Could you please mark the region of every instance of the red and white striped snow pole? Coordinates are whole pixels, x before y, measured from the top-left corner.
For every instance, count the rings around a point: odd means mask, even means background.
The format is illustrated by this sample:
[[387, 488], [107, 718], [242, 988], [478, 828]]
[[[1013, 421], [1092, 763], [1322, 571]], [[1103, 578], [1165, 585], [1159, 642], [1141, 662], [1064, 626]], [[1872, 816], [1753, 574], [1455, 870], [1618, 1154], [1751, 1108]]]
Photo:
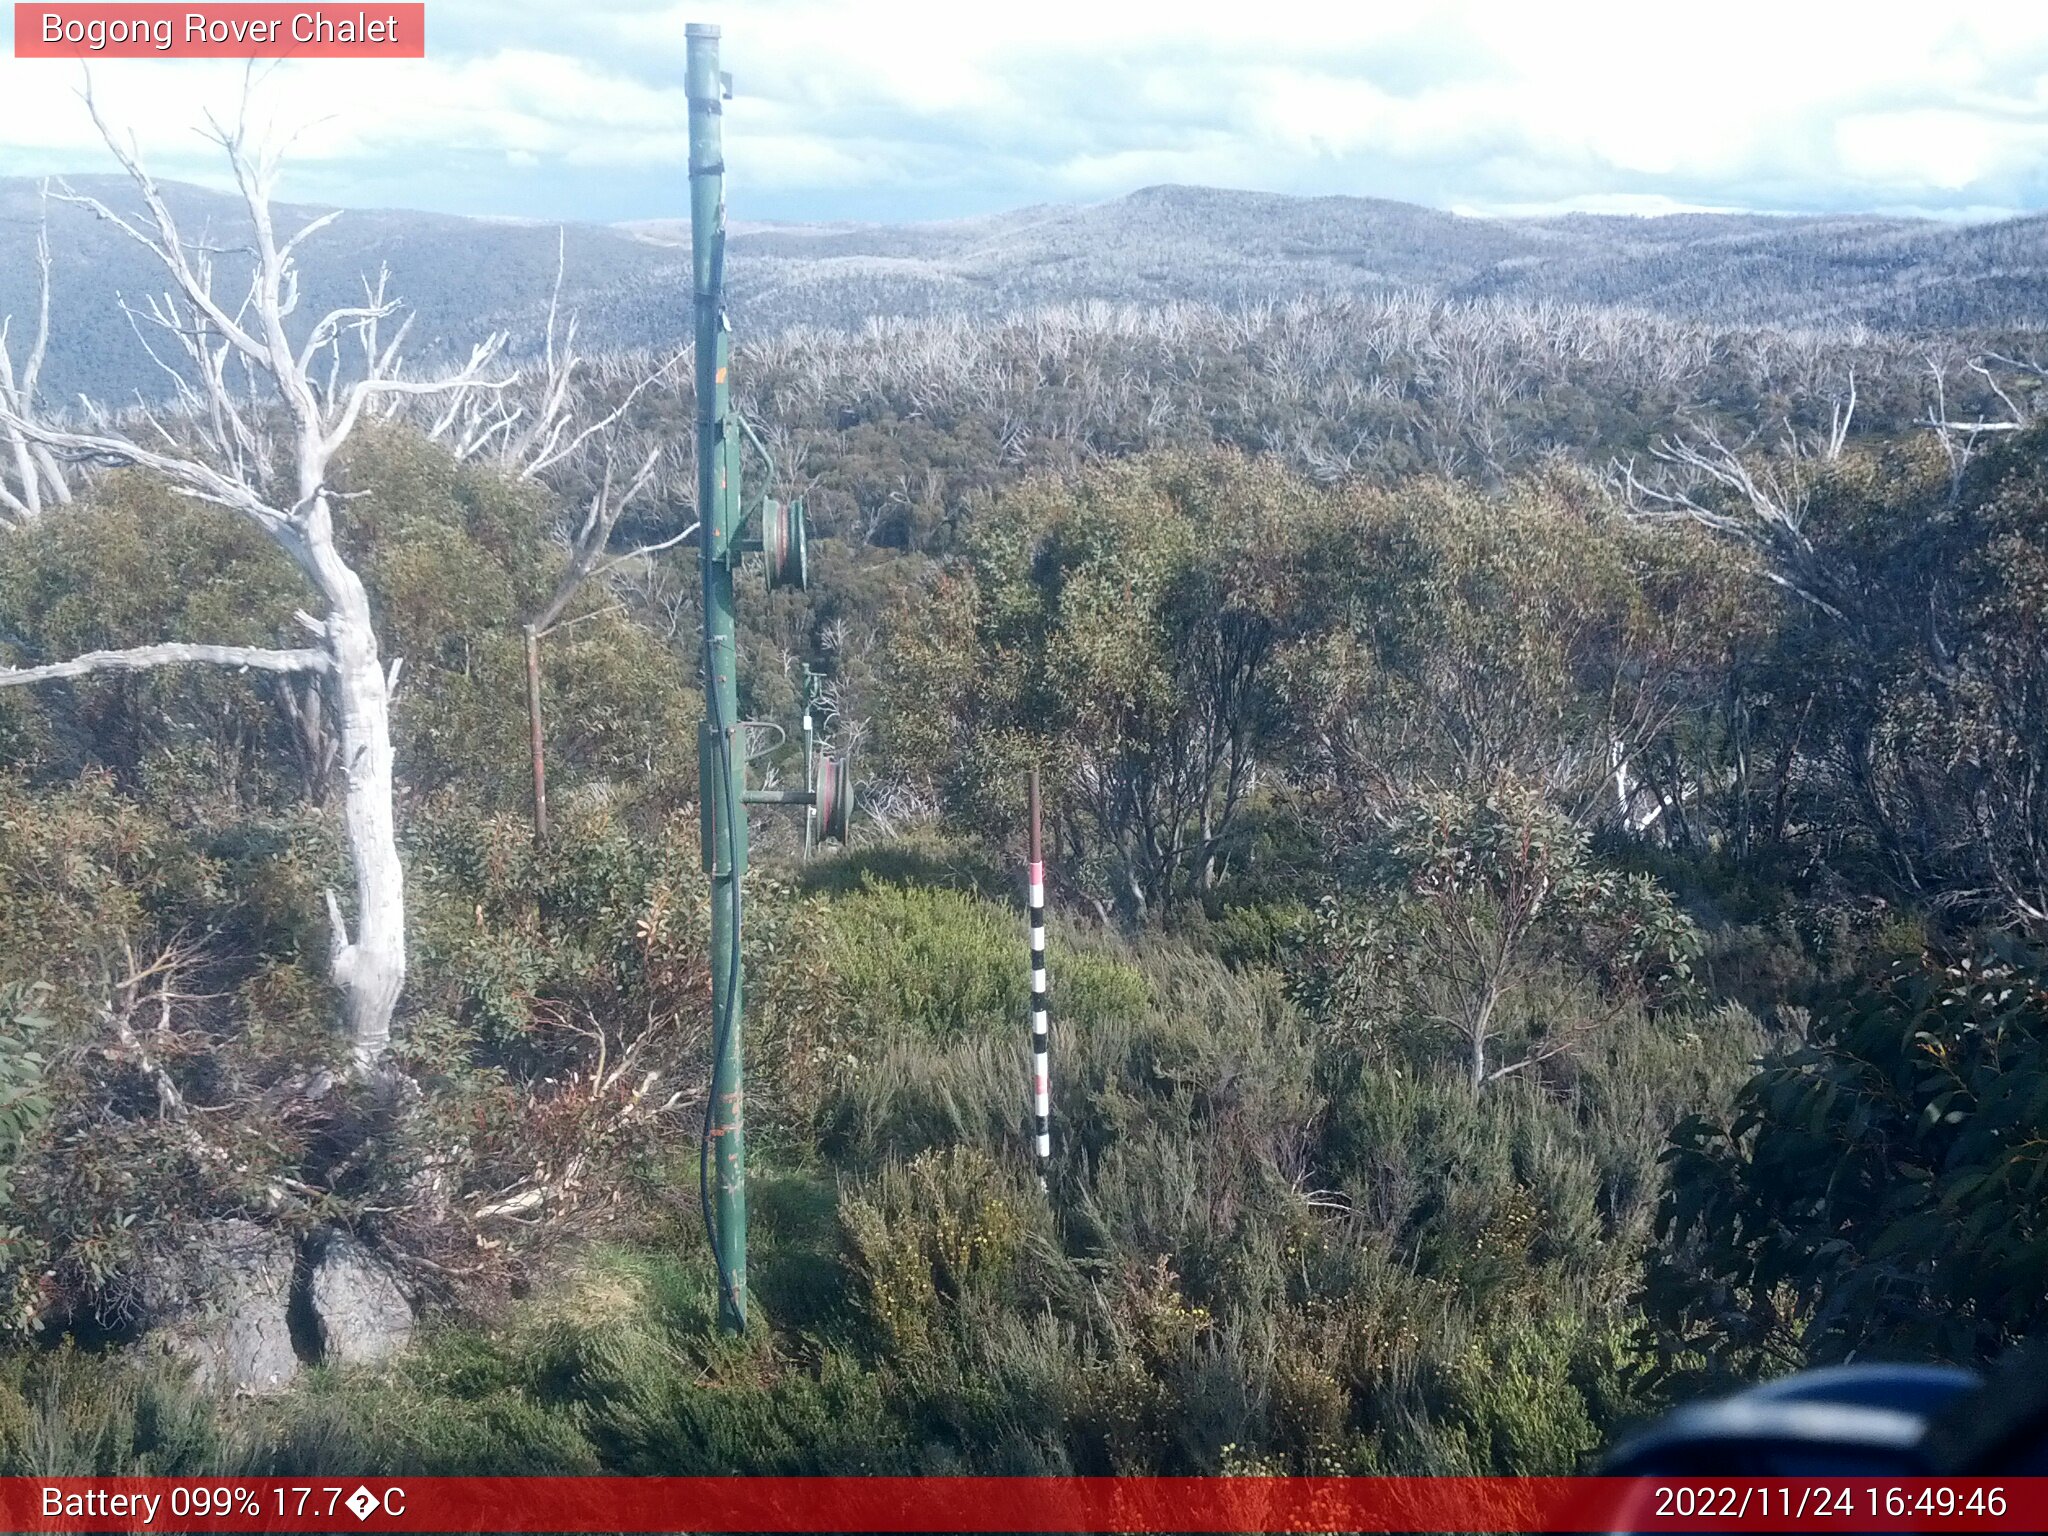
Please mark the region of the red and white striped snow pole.
[[1036, 767], [1029, 775], [1029, 860], [1028, 869], [1031, 966], [1031, 1025], [1033, 1064], [1033, 1109], [1036, 1153], [1042, 1185], [1046, 1183], [1050, 1165], [1049, 1006], [1046, 961], [1045, 915], [1045, 881], [1041, 829], [1039, 777]]

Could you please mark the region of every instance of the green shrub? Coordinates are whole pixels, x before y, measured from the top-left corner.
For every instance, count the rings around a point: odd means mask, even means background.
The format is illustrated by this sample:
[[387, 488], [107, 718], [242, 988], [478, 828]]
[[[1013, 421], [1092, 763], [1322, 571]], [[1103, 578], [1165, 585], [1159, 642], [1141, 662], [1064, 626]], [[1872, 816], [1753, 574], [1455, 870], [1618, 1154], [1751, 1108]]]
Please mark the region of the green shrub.
[[228, 1451], [212, 1400], [189, 1384], [182, 1369], [167, 1362], [90, 1354], [67, 1345], [53, 1350], [18, 1352], [0, 1359], [0, 1475], [50, 1477], [186, 1475], [227, 1470]]
[[840, 1214], [846, 1263], [853, 1278], [856, 1310], [867, 1326], [895, 1355], [911, 1356], [927, 1348], [933, 1329], [944, 1327], [948, 1313], [980, 1303], [1029, 1312], [1047, 1293], [1046, 1268], [1058, 1268], [1047, 1208], [1015, 1168], [1005, 1169], [977, 1148], [922, 1152], [902, 1166], [886, 1168], [842, 1195]]
[[1843, 987], [1817, 1014], [1807, 1040], [1774, 1052], [1740, 1091], [1732, 1115], [1697, 1114], [1677, 1128], [1670, 1147], [1671, 1179], [1658, 1214], [1660, 1253], [1654, 1291], [1669, 1348], [1711, 1348], [1722, 1361], [1835, 1360], [1876, 1350], [1978, 1362], [2011, 1348], [2042, 1326], [2048, 1282], [2048, 1199], [2039, 1132], [2048, 1098], [2048, 961], [2008, 941], [1949, 957], [1930, 952]]

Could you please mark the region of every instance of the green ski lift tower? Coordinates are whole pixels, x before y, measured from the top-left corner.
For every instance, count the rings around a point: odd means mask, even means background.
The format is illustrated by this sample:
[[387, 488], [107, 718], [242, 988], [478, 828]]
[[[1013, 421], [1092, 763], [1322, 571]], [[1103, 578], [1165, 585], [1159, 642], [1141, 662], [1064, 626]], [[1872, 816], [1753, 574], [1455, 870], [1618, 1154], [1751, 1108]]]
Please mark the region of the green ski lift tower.
[[806, 850], [822, 839], [845, 842], [852, 802], [849, 762], [819, 747], [806, 719], [803, 789], [748, 789], [749, 723], [739, 718], [734, 576], [745, 555], [759, 554], [770, 590], [807, 586], [806, 522], [801, 498], [785, 504], [763, 496], [749, 509], [742, 497], [742, 471], [749, 447], [760, 464], [763, 486], [773, 486], [774, 465], [758, 435], [732, 407], [730, 385], [730, 327], [725, 304], [724, 260], [726, 239], [722, 117], [731, 82], [719, 69], [719, 27], [692, 23], [686, 27], [691, 208], [697, 493], [704, 630], [703, 679], [705, 717], [699, 735], [701, 834], [705, 868], [710, 877], [713, 1064], [699, 1176], [706, 1228], [718, 1273], [721, 1324], [733, 1332], [745, 1329], [747, 1230], [743, 1030], [742, 889], [748, 854], [747, 805], [807, 807]]

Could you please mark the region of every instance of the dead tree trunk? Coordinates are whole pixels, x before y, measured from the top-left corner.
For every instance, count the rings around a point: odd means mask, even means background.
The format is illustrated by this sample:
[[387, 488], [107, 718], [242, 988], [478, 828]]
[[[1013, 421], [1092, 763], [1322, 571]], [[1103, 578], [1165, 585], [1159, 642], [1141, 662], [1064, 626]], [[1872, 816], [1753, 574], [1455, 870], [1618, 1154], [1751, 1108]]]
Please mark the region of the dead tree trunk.
[[[607, 414], [580, 412], [575, 316], [558, 328], [562, 268], [561, 256], [548, 318], [542, 372], [522, 402], [503, 395], [472, 401], [468, 410], [444, 413], [434, 432], [459, 440], [461, 457], [493, 447], [497, 464], [520, 481], [537, 481], [567, 494], [570, 481], [588, 485], [595, 474], [581, 517], [565, 530], [568, 558], [544, 606], [521, 622], [526, 675], [534, 837], [544, 843], [549, 830], [542, 682], [542, 643], [561, 621], [581, 587], [628, 562], [653, 556], [686, 540], [696, 532], [696, 522], [671, 537], [613, 554], [610, 539], [630, 506], [655, 487], [666, 443], [630, 423], [634, 407], [644, 393], [667, 382], [685, 357], [680, 352], [634, 382]], [[623, 449], [638, 469], [622, 479], [614, 474]]]
[[549, 830], [546, 789], [545, 741], [541, 693], [540, 648], [541, 631], [532, 623], [523, 626], [529, 729], [533, 803], [532, 807], [535, 841], [544, 844]]
[[[12, 429], [2, 434], [11, 458], [15, 477], [10, 485], [5, 465], [0, 465], [0, 521], [31, 522], [43, 513], [46, 497], [60, 506], [71, 501], [68, 484], [55, 457], [44, 447]], [[51, 260], [46, 227], [38, 230], [37, 251], [39, 298], [36, 326], [18, 373], [9, 350], [9, 323], [0, 320], [0, 406], [22, 416], [33, 412], [40, 371], [48, 346]]]
[[337, 708], [344, 788], [343, 819], [355, 877], [356, 923], [352, 940], [331, 892], [328, 896], [333, 979], [344, 994], [347, 1022], [356, 1058], [367, 1068], [389, 1048], [391, 1022], [406, 970], [404, 883], [394, 824], [394, 761], [389, 725], [391, 676], [384, 671], [367, 595], [359, 576], [336, 555], [330, 537], [315, 549], [313, 563], [329, 605], [326, 623]]
[[435, 380], [405, 380], [399, 375], [403, 324], [387, 343], [379, 340], [379, 325], [398, 311], [379, 278], [360, 304], [330, 311], [296, 344], [285, 327], [300, 297], [293, 251], [339, 214], [325, 214], [281, 243], [272, 226], [270, 196], [277, 160], [248, 148], [241, 127], [213, 134], [228, 156], [252, 226], [252, 268], [246, 297], [224, 301], [215, 291], [212, 247], [183, 238], [168, 204], [136, 158], [93, 109], [94, 121], [142, 196], [146, 216], [132, 223], [95, 198], [60, 192], [148, 249], [172, 279], [169, 295], [127, 315], [160, 328], [183, 358], [175, 369], [179, 409], [148, 416], [153, 446], [146, 447], [95, 412], [91, 432], [45, 421], [21, 391], [0, 392], [0, 435], [77, 462], [136, 466], [157, 474], [182, 494], [221, 506], [251, 521], [288, 553], [323, 600], [324, 613], [300, 620], [321, 642], [315, 651], [256, 651], [231, 647], [159, 646], [92, 656], [44, 667], [0, 669], [0, 687], [95, 671], [198, 661], [321, 674], [332, 693], [344, 794], [342, 819], [354, 877], [353, 935], [339, 899], [330, 890], [331, 962], [357, 1067], [368, 1073], [385, 1057], [406, 969], [404, 877], [396, 839], [390, 705], [398, 664], [385, 668], [364, 582], [337, 549], [329, 468], [366, 410], [391, 397], [470, 394], [509, 383], [480, 377], [503, 341], [496, 336], [474, 349], [465, 368]]

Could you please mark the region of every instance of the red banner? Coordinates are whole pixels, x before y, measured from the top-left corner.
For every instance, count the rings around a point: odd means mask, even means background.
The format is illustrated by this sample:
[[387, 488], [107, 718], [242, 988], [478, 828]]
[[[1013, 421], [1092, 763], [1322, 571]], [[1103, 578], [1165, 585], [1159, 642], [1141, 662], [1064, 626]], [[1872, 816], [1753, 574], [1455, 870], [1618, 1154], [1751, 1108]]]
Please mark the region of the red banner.
[[262, 3], [142, 4], [14, 4], [14, 37], [16, 58], [422, 58], [425, 54], [424, 3], [371, 3], [367, 4], [299, 5]]
[[178, 1531], [183, 1532], [1057, 1532], [1765, 1532], [2048, 1531], [2048, 1478], [1936, 1480], [1917, 1479], [1033, 1478], [369, 1478], [284, 1479], [0, 1479], [0, 1529], [18, 1532]]

